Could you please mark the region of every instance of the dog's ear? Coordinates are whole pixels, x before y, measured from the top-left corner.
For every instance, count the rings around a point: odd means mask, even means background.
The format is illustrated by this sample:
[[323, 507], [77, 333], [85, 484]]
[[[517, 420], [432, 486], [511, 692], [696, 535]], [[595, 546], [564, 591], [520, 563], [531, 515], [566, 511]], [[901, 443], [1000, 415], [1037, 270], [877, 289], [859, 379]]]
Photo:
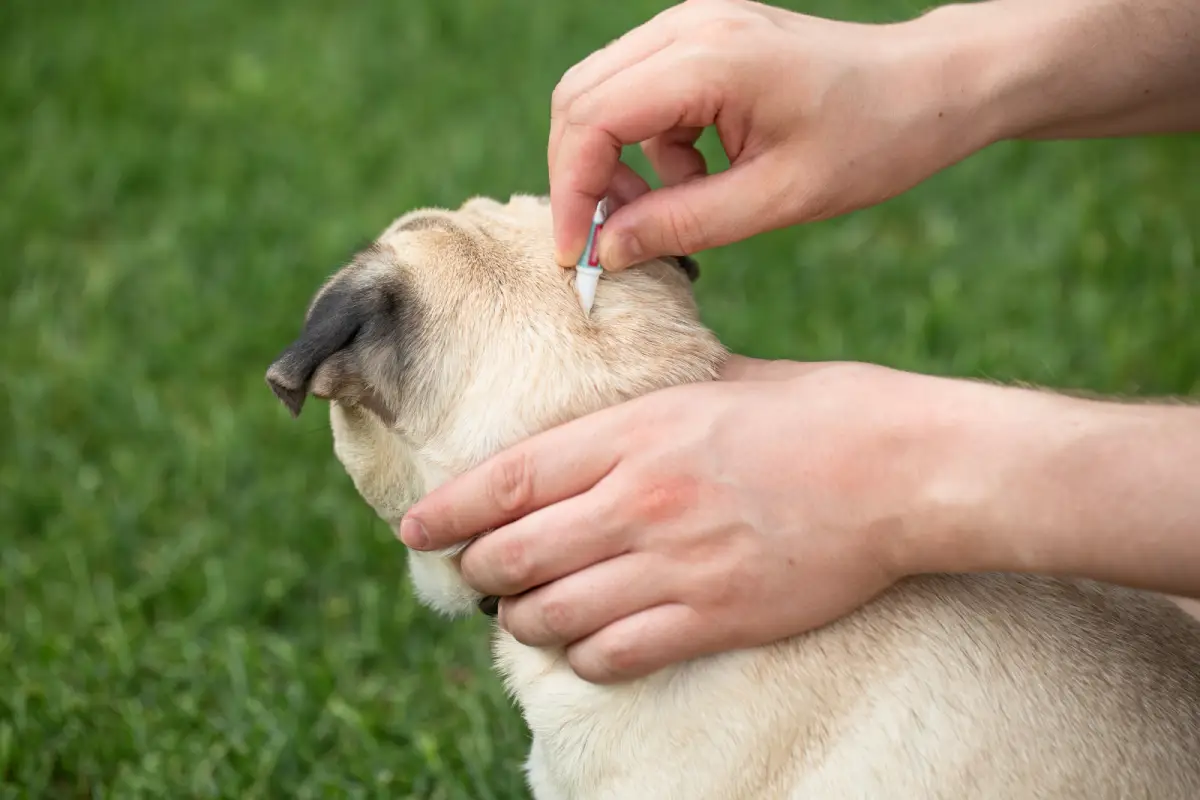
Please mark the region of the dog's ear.
[[321, 398], [365, 402], [375, 410], [382, 412], [365, 380], [362, 361], [368, 348], [378, 345], [390, 353], [394, 361], [387, 371], [387, 380], [399, 380], [398, 370], [409, 361], [408, 347], [415, 332], [416, 318], [411, 296], [398, 281], [389, 281], [376, 272], [352, 267], [341, 272], [322, 289], [308, 312], [302, 332], [267, 369], [266, 382], [294, 417], [298, 417], [309, 394]]
[[339, 276], [323, 289], [309, 311], [302, 332], [267, 369], [266, 382], [294, 417], [298, 417], [310, 391], [319, 396], [332, 396], [358, 373], [357, 358], [351, 346], [371, 319], [379, 310], [374, 291], [367, 286], [357, 286], [351, 276]]

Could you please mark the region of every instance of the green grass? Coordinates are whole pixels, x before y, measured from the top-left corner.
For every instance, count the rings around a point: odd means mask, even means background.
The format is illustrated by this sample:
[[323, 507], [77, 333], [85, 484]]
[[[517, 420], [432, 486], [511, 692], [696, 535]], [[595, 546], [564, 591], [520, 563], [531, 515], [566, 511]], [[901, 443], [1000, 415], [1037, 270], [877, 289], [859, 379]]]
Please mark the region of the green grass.
[[[484, 622], [442, 623], [417, 606], [406, 584], [402, 549], [358, 498], [334, 457], [321, 413], [292, 422], [262, 382], [265, 367], [294, 333], [311, 292], [354, 248], [410, 207], [543, 189], [549, 93], [563, 69], [664, 5], [652, 2], [515, 4], [476, 0], [336, 4], [311, 1], [61, 3], [9, 0], [0, 8], [0, 408], [5, 425], [0, 462], [0, 589], [0, 798], [521, 797], [526, 731], [489, 670]], [[865, 359], [912, 369], [1137, 394], [1200, 393], [1200, 339], [1195, 324], [1200, 285], [1200, 140], [1177, 139], [996, 146], [880, 208], [705, 253], [699, 293], [705, 317], [734, 349], [763, 357]], [[815, 12], [884, 20], [922, 4], [824, 1], [805, 6]]]

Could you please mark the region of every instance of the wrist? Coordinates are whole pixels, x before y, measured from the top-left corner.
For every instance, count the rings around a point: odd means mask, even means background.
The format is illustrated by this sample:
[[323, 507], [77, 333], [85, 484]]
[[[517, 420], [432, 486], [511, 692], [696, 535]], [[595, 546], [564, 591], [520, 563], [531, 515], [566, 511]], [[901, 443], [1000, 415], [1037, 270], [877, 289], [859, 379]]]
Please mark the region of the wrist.
[[1049, 125], [1052, 116], [1062, 111], [1064, 104], [1054, 83], [1071, 81], [1075, 76], [1059, 74], [1077, 36], [1070, 27], [1077, 3], [1035, 0], [984, 0], [941, 5], [903, 25], [913, 43], [940, 75], [941, 96], [939, 102], [964, 109], [968, 134], [980, 149], [1000, 141], [1023, 137], [1027, 132]]
[[920, 479], [914, 488], [912, 520], [896, 558], [902, 573], [1004, 571], [1049, 574], [1071, 569], [1064, 541], [1077, 535], [1080, 520], [1066, 514], [1079, 499], [1063, 497], [1063, 468], [1103, 424], [1091, 402], [1038, 390], [945, 378], [945, 388], [924, 410], [918, 429]]
[[922, 430], [926, 451], [914, 522], [898, 556], [903, 573], [1002, 571], [1089, 578], [1168, 593], [1195, 594], [1200, 588], [1200, 482], [1188, 466], [1200, 459], [1200, 408], [1090, 400], [1042, 391], [962, 381], [951, 389]]
[[[957, 155], [961, 157], [1006, 138], [1014, 127], [1014, 110], [999, 102], [1008, 91], [1005, 84], [1012, 80], [1012, 68], [1008, 65], [1001, 38], [984, 17], [993, 13], [988, 2], [940, 5], [918, 17], [892, 26], [896, 33], [897, 61], [911, 67], [908, 82], [916, 88], [916, 98], [905, 98], [928, 116], [936, 116], [946, 135], [954, 139], [953, 146], [961, 150]], [[951, 142], [939, 143], [944, 148]]]

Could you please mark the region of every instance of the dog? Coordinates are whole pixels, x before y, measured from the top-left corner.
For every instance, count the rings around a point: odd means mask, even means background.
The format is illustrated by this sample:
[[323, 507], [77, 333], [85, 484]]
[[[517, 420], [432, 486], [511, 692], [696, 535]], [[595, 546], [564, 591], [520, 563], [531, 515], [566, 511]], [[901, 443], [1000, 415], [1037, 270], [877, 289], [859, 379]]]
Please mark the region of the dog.
[[[802, 798], [1022, 798], [1197, 800], [1200, 796], [1200, 625], [1164, 598], [1093, 582], [1002, 574], [928, 575], [904, 580], [854, 613], [815, 631], [767, 646], [698, 658], [622, 684], [601, 686], [579, 679], [559, 651], [526, 647], [497, 627], [493, 636], [494, 663], [532, 734], [525, 779], [535, 800], [798, 800]], [[515, 195], [506, 202], [474, 197], [457, 209], [422, 208], [402, 215], [316, 291], [299, 335], [267, 370], [267, 383], [295, 417], [310, 396], [329, 401], [333, 449], [362, 498], [393, 527], [419, 497], [525, 437], [609, 405], [667, 386], [716, 379], [729, 352], [701, 321], [691, 287], [699, 268], [687, 257], [655, 259], [601, 279], [592, 315], [583, 313], [573, 287], [573, 272], [554, 263], [550, 208], [544, 196]], [[475, 613], [480, 598], [458, 574], [459, 547], [443, 553], [408, 551], [409, 575], [421, 603], [450, 617]]]

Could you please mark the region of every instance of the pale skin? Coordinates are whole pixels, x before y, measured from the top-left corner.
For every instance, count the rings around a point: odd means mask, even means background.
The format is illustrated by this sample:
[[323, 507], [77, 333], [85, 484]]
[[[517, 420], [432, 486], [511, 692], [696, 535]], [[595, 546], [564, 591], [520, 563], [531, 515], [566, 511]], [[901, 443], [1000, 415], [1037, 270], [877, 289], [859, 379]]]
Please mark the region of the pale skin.
[[[502, 597], [498, 622], [526, 645], [563, 646], [577, 674], [598, 684], [627, 680], [695, 656], [775, 641], [834, 621], [909, 574], [998, 570], [1089, 577], [1159, 592], [1200, 596], [1200, 406], [1102, 401], [847, 363], [767, 362], [735, 356], [718, 382], [663, 390], [534, 436], [432, 492], [410, 510], [398, 533], [411, 548], [441, 549], [490, 530], [462, 554], [462, 576], [478, 592]], [[1200, 129], [1200, 6], [1191, 0], [1004, 0], [944, 7], [904, 24], [862, 25], [819, 19], [740, 0], [693, 1], [671, 8], [569, 70], [555, 91], [548, 152], [558, 261], [568, 267], [579, 255], [596, 201], [608, 194], [618, 202], [598, 244], [604, 267], [618, 270], [647, 258], [728, 244], [768, 230], [835, 216], [894, 196], [993, 142], [1014, 138], [1056, 138], [1180, 132]], [[692, 144], [708, 125], [716, 126], [733, 168], [712, 176]], [[653, 191], [619, 159], [621, 145], [641, 143], [665, 188]]]

